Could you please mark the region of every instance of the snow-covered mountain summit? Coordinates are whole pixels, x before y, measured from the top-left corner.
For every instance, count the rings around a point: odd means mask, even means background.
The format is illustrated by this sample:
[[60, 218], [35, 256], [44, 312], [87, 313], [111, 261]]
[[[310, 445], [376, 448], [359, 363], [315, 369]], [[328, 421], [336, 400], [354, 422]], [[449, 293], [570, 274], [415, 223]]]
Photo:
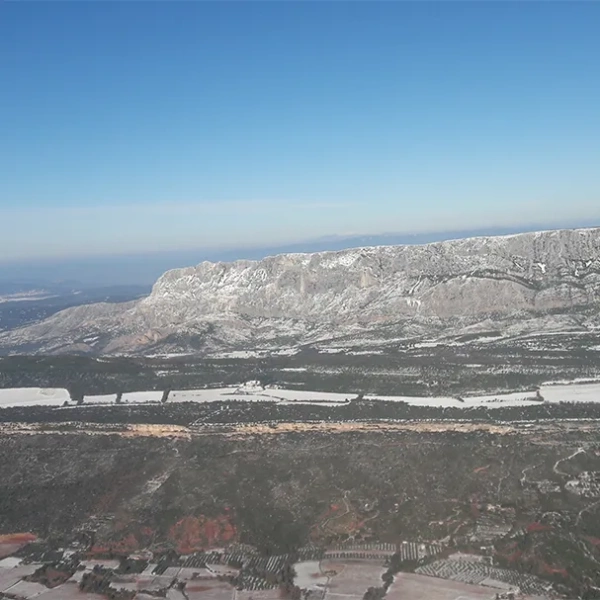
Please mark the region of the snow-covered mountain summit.
[[148, 298], [124, 304], [97, 304], [68, 309], [36, 325], [0, 335], [0, 344], [5, 348], [109, 353], [233, 349], [242, 347], [301, 343], [342, 335], [371, 334], [382, 327], [423, 333], [467, 326], [486, 320], [501, 324], [542, 314], [577, 311], [600, 304], [600, 229], [578, 229], [464, 239], [414, 246], [381, 246], [311, 254], [284, 254], [257, 261], [238, 261], [230, 263], [202, 263], [195, 267], [171, 270], [159, 278]]

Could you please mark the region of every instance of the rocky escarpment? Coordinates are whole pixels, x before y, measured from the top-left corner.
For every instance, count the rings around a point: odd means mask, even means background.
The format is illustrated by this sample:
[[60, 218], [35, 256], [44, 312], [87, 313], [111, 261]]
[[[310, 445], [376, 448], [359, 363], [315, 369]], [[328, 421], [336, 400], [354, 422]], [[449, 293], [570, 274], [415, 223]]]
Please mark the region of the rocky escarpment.
[[121, 305], [91, 305], [64, 311], [41, 323], [6, 334], [0, 339], [1, 346], [65, 351], [142, 352], [157, 348], [171, 350], [204, 350], [303, 342], [352, 333], [369, 333], [392, 324], [423, 335], [492, 320], [501, 326], [511, 320], [596, 307], [600, 301], [600, 228], [530, 233], [510, 236], [472, 238], [415, 246], [372, 247], [311, 254], [284, 254], [257, 261], [240, 261], [229, 263], [207, 263], [167, 272], [155, 283], [151, 295], [142, 300]]

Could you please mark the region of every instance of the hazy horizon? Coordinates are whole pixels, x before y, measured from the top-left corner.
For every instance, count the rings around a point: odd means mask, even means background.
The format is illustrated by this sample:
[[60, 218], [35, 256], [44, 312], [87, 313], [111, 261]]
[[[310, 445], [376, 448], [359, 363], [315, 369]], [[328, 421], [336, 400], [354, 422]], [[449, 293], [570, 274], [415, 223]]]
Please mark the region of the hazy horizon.
[[287, 244], [228, 247], [206, 247], [135, 253], [125, 253], [79, 256], [8, 260], [0, 260], [0, 282], [44, 282], [75, 281], [87, 287], [122, 285], [150, 285], [167, 270], [196, 265], [205, 260], [212, 261], [257, 260], [271, 255], [289, 252], [309, 252], [334, 251], [363, 246], [414, 244], [422, 244], [468, 237], [508, 235], [566, 228], [594, 228], [600, 226], [600, 219], [566, 222], [555, 224], [541, 223], [510, 227], [485, 227], [473, 229], [414, 232], [390, 232], [372, 235], [366, 234], [333, 235], [303, 240], [290, 240]]

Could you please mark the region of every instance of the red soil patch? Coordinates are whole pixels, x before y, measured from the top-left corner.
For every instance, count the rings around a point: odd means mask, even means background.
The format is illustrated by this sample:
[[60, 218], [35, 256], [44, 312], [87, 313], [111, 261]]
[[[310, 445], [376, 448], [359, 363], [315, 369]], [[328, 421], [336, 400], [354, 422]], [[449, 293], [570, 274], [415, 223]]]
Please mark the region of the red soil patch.
[[0, 544], [0, 559], [10, 556], [24, 546], [21, 544]]
[[145, 537], [152, 537], [154, 534], [154, 530], [149, 527], [145, 526], [140, 528], [140, 534]]
[[566, 569], [562, 568], [553, 567], [542, 561], [542, 568], [544, 572], [549, 575], [560, 575], [565, 578], [568, 578], [568, 573]]
[[189, 516], [182, 519], [173, 525], [170, 529], [168, 534], [171, 541], [175, 543], [177, 549], [180, 554], [187, 554], [207, 548], [219, 546], [225, 543], [230, 542], [237, 536], [237, 532], [228, 515], [222, 515], [210, 520], [204, 516], [196, 517]]
[[37, 536], [31, 533], [15, 533], [9, 534], [0, 535], [0, 544], [25, 544], [37, 540]]
[[139, 549], [139, 544], [136, 538], [133, 534], [129, 534], [128, 536], [117, 542], [112, 545], [113, 549], [116, 553], [121, 553], [128, 554], [135, 551]]
[[538, 522], [533, 522], [526, 527], [526, 531], [529, 533], [540, 532], [552, 530], [552, 527]]
[[518, 561], [521, 557], [523, 553], [521, 550], [517, 550], [514, 552], [506, 556], [506, 560], [511, 563]]
[[600, 538], [595, 537], [591, 536], [583, 536], [588, 542], [595, 546], [600, 546]]
[[38, 538], [34, 534], [28, 533], [17, 533], [11, 534], [0, 535], [0, 559], [10, 556], [27, 544], [36, 540]]
[[120, 540], [112, 542], [107, 540], [103, 545], [98, 544], [93, 546], [88, 553], [90, 556], [111, 555], [128, 555], [140, 549], [140, 545], [135, 535], [129, 533], [129, 535]]

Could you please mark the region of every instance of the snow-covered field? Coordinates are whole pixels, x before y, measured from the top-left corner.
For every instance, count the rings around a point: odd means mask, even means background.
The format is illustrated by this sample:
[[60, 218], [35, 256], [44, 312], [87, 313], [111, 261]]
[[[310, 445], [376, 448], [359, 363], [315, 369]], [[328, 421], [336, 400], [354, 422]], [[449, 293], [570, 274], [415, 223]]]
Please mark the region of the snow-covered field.
[[8, 389], [0, 389], [0, 408], [5, 408], [23, 406], [35, 406], [39, 405], [60, 406], [66, 401], [70, 400], [69, 392], [65, 389], [59, 388], [10, 388]]
[[123, 403], [139, 403], [160, 402], [163, 395], [163, 391], [143, 391], [141, 392], [137, 392], [123, 393], [121, 401]]
[[541, 394], [547, 402], [558, 402], [562, 401], [575, 402], [596, 402], [600, 401], [600, 383], [596, 383], [578, 384], [561, 384], [557, 385], [547, 384], [543, 385], [540, 390]]
[[541, 385], [539, 397], [534, 391], [528, 392], [517, 392], [489, 395], [481, 395], [454, 397], [433, 397], [429, 398], [402, 396], [375, 396], [370, 398], [392, 401], [402, 401], [412, 405], [447, 407], [459, 407], [468, 408], [480, 406], [491, 408], [496, 408], [508, 406], [526, 406], [547, 403], [572, 402], [600, 402], [600, 383], [579, 384], [575, 383], [557, 385], [550, 383]]
[[[577, 403], [600, 402], [600, 381], [587, 383], [550, 383], [542, 385], [538, 393], [534, 391], [484, 395], [466, 395], [459, 397], [382, 396], [368, 395], [366, 399], [405, 403], [420, 406], [470, 408], [482, 406], [492, 409], [509, 406], [525, 406], [548, 403], [570, 402]], [[167, 402], [195, 402], [202, 403], [233, 400], [252, 402], [276, 402], [282, 404], [314, 404], [330, 406], [343, 405], [357, 396], [353, 393], [339, 393], [282, 389], [274, 387], [263, 387], [257, 382], [248, 382], [244, 385], [209, 389], [181, 390], [170, 391]], [[60, 406], [67, 402], [72, 405], [68, 391], [61, 388], [52, 389], [36, 388], [0, 389], [0, 408], [24, 406]], [[164, 392], [160, 391], [129, 392], [122, 394], [121, 403], [128, 404], [157, 403], [161, 401]], [[116, 394], [84, 396], [84, 405], [116, 404]]]
[[241, 386], [239, 387], [228, 387], [212, 389], [186, 390], [172, 391], [169, 395], [168, 402], [208, 402], [234, 400], [238, 400], [250, 402], [308, 403], [313, 403], [335, 405], [342, 403], [356, 395], [348, 394], [302, 391], [268, 388], [264, 388], [257, 386]]
[[403, 402], [412, 405], [439, 407], [447, 407], [470, 408], [480, 406], [485, 406], [489, 408], [494, 408], [506, 406], [523, 406], [527, 405], [540, 404], [541, 400], [536, 399], [536, 392], [515, 392], [505, 394], [450, 397], [422, 397], [400, 396], [369, 396], [368, 398], [388, 401]]
[[296, 354], [300, 351], [299, 348], [275, 348], [271, 349], [264, 349], [260, 350], [256, 349], [252, 350], [240, 350], [224, 352], [218, 352], [210, 354], [210, 358], [221, 359], [237, 359], [258, 358], [274, 356], [292, 356]]
[[312, 590], [323, 590], [328, 581], [328, 576], [321, 571], [319, 561], [302, 561], [294, 564], [294, 568], [296, 575], [294, 579], [294, 584], [303, 589]]
[[[161, 401], [163, 395], [163, 391], [144, 391], [140, 392], [133, 392], [123, 393], [120, 403], [129, 404], [157, 403]], [[116, 404], [117, 394], [98, 395], [90, 395], [84, 396], [84, 401], [83, 405]]]
[[116, 401], [116, 394], [110, 394], [106, 395], [90, 395], [84, 396], [84, 405], [107, 404], [114, 404]]

